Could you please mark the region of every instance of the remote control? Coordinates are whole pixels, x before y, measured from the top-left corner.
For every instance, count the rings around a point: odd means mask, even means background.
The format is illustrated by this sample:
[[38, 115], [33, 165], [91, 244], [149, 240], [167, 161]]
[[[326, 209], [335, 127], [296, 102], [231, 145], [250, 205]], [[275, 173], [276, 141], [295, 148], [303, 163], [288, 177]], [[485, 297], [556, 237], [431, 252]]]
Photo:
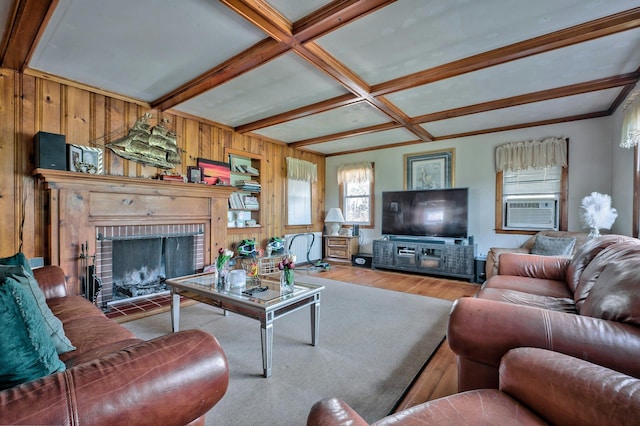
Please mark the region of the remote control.
[[268, 290], [268, 287], [266, 286], [259, 286], [261, 287], [256, 287], [242, 291], [242, 294], [250, 296], [256, 293], [262, 292]]

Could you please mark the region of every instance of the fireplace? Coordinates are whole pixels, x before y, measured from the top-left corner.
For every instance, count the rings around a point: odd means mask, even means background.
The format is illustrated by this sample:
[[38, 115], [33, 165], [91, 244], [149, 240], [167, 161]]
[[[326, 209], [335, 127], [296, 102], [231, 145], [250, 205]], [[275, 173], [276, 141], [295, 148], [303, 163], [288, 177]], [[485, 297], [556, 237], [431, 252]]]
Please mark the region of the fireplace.
[[[130, 275], [144, 278], [145, 283], [150, 276], [188, 273], [210, 263], [220, 247], [226, 247], [228, 198], [236, 189], [231, 186], [198, 184], [121, 176], [97, 175], [37, 168], [34, 173], [44, 185], [46, 192], [46, 217], [48, 221], [47, 261], [61, 266], [66, 275], [67, 290], [68, 294], [85, 295], [87, 287], [100, 288], [89, 295], [98, 305], [113, 303], [114, 276], [113, 267], [129, 262], [129, 255], [123, 256], [125, 260], [114, 259], [114, 246], [123, 245], [140, 240], [159, 240], [154, 242], [144, 241], [139, 244], [155, 246], [154, 260], [138, 261]], [[141, 294], [156, 284], [144, 284], [133, 290], [128, 283], [124, 287], [123, 294]], [[96, 287], [86, 285], [85, 276], [97, 276]], [[130, 248], [133, 253], [147, 253], [146, 247]]]
[[195, 273], [204, 267], [204, 224], [165, 224], [154, 225], [97, 226], [96, 233], [95, 280], [87, 280], [93, 286], [91, 291], [85, 289], [85, 294], [89, 295], [99, 307], [105, 308], [112, 304], [168, 292], [164, 279]]

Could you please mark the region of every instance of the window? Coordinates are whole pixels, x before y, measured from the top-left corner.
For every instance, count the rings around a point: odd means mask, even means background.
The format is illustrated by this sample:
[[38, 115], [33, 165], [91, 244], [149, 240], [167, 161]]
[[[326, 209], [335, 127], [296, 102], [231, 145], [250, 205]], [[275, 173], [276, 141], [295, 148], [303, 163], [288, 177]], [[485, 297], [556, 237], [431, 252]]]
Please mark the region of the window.
[[287, 156], [287, 225], [310, 225], [312, 222], [311, 208], [312, 202], [312, 183], [317, 181], [317, 168], [316, 164]]
[[496, 155], [496, 205], [495, 228], [498, 233], [534, 233], [543, 229], [567, 230], [567, 222], [568, 168], [566, 164], [567, 139], [551, 138], [543, 141], [535, 141], [510, 143], [497, 148]]
[[373, 227], [374, 222], [373, 215], [374, 210], [373, 197], [374, 192], [373, 163], [356, 163], [341, 166], [338, 172], [338, 176], [340, 191], [340, 206], [345, 218], [345, 223], [353, 225], [358, 225], [364, 227]]
[[288, 225], [307, 225], [311, 224], [311, 183], [303, 180], [287, 179], [287, 221]]

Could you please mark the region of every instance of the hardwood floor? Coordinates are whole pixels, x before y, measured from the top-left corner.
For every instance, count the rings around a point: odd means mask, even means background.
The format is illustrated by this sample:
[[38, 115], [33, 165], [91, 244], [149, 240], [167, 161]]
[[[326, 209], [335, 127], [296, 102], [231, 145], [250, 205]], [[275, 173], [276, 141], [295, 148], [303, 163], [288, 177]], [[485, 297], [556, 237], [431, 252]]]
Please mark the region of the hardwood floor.
[[[325, 278], [354, 283], [391, 290], [439, 298], [452, 301], [460, 297], [473, 296], [480, 289], [479, 285], [462, 281], [389, 271], [377, 270], [332, 264], [328, 270], [324, 271], [318, 270], [309, 273]], [[396, 408], [399, 411], [424, 402], [457, 393], [457, 371], [454, 353], [450, 349], [445, 339]]]

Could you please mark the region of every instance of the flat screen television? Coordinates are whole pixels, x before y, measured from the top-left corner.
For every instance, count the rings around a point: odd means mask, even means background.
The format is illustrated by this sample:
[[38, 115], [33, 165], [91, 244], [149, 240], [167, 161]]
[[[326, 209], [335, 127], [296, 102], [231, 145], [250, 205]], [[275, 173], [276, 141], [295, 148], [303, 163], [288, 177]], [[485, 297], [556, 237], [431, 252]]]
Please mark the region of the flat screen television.
[[392, 236], [438, 237], [447, 238], [468, 238], [468, 188], [451, 188], [447, 189], [400, 191], [388, 191], [382, 192], [382, 234]]

